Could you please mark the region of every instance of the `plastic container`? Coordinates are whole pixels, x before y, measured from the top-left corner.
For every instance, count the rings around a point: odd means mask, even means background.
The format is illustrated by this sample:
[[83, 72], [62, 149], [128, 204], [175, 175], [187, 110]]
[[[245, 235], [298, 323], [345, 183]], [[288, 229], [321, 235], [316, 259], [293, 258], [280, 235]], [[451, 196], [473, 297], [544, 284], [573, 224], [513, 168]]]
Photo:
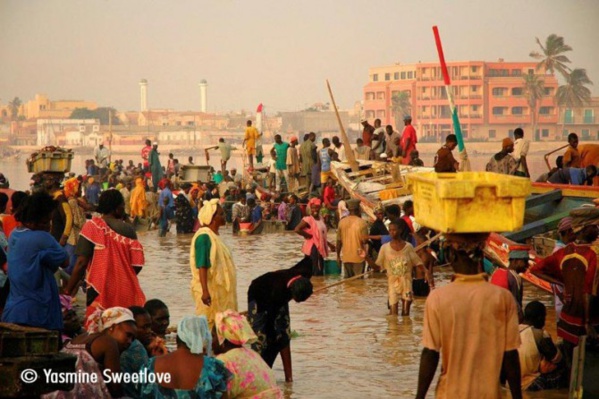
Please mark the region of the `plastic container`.
[[418, 223], [437, 231], [449, 233], [504, 232], [519, 230], [524, 222], [525, 201], [531, 190], [530, 179], [487, 172], [461, 172], [459, 173], [414, 173], [407, 175], [408, 184], [413, 193], [415, 218]]
[[252, 225], [252, 223], [239, 223], [240, 232], [241, 231], [249, 231], [251, 229]]
[[324, 262], [324, 274], [327, 275], [337, 275], [341, 274], [341, 270], [336, 260], [330, 259], [325, 259]]
[[180, 171], [180, 180], [187, 182], [195, 182], [199, 181], [203, 182], [207, 182], [211, 180], [211, 176], [210, 171], [211, 167], [202, 165], [182, 165]]
[[72, 160], [74, 155], [72, 152], [63, 152], [59, 151], [53, 152], [48, 152], [44, 151], [38, 153], [33, 157], [27, 161], [28, 170], [30, 173], [53, 172], [59, 172], [63, 173], [70, 172]]

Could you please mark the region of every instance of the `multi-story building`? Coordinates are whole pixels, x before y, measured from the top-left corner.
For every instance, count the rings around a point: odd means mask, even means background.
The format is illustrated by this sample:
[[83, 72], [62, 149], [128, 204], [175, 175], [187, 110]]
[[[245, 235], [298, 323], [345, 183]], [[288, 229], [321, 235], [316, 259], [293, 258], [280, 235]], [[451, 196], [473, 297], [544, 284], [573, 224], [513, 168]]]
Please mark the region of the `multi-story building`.
[[599, 113], [599, 97], [594, 97], [589, 104], [586, 104], [581, 107], [573, 108], [560, 108], [559, 128], [562, 132], [563, 138], [569, 133], [577, 133], [581, 140], [599, 140], [599, 118], [596, 117]]
[[[523, 91], [524, 74], [540, 74], [544, 82], [545, 96], [539, 102], [536, 140], [561, 138], [557, 125], [558, 112], [554, 99], [558, 84], [555, 77], [535, 69], [536, 62], [505, 62], [501, 59], [497, 62], [470, 61], [460, 62], [449, 62], [448, 66], [454, 97], [464, 136], [476, 140], [498, 140], [511, 134], [516, 127], [531, 127], [532, 115]], [[411, 114], [420, 138], [424, 141], [438, 141], [452, 132], [451, 114], [440, 66], [436, 63], [418, 63], [376, 67], [369, 69], [369, 81], [364, 87], [364, 116], [370, 120], [380, 118], [383, 124], [399, 125], [403, 118], [393, 100], [401, 92], [406, 92], [411, 104]]]
[[86, 108], [90, 110], [94, 110], [97, 109], [97, 103], [92, 101], [72, 100], [63, 100], [51, 101], [46, 95], [36, 94], [34, 99], [24, 103], [21, 107], [20, 114], [24, 116], [27, 119], [36, 119], [40, 118], [51, 119], [64, 119], [69, 118], [74, 110], [78, 108]]
[[100, 126], [100, 121], [97, 119], [37, 119], [37, 138], [36, 142], [38, 146], [57, 145], [80, 146], [95, 146], [101, 141]]

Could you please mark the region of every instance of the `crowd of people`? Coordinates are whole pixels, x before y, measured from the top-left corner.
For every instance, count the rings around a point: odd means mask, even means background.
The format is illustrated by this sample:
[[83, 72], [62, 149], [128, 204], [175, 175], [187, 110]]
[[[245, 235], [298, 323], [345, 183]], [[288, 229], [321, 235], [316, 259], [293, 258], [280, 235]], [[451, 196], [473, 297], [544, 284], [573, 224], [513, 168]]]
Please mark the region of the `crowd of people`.
[[[422, 355], [417, 397], [425, 397], [440, 359], [442, 371], [437, 390], [438, 397], [496, 397], [501, 383], [507, 381], [513, 398], [521, 398], [521, 391], [567, 387], [574, 349], [583, 335], [596, 340], [597, 316], [597, 256], [592, 243], [599, 237], [599, 210], [592, 208], [577, 209], [559, 224], [560, 241], [554, 254], [536, 263], [529, 271], [554, 285], [558, 335], [564, 342], [556, 344], [544, 328], [547, 308], [537, 300], [524, 304], [521, 274], [530, 267], [528, 250], [510, 251], [509, 267], [492, 270], [489, 285], [483, 269], [483, 249], [489, 234], [446, 234], [443, 245], [428, 244], [436, 232], [416, 223], [413, 201], [375, 209], [375, 221], [369, 225], [362, 217], [359, 200], [347, 199], [331, 172], [331, 161], [346, 160], [345, 147], [337, 137], [322, 139], [322, 148], [317, 148], [314, 133], [308, 133], [300, 147], [295, 136], [287, 144], [276, 134], [269, 167], [275, 191], [257, 192], [255, 183], [246, 181], [234, 169], [226, 170], [233, 148], [222, 138], [214, 149], [219, 149], [222, 161], [211, 182], [181, 182], [178, 159], [169, 153], [167, 167], [161, 167], [157, 144], [147, 141], [141, 152], [142, 163], [110, 161], [110, 152], [101, 145], [86, 165], [85, 175], [71, 175], [63, 181], [40, 175], [33, 179], [31, 192], [0, 193], [0, 309], [3, 321], [60, 332], [64, 352], [78, 356], [77, 370], [100, 375], [102, 370], [135, 373], [141, 370], [171, 373], [172, 382], [140, 384], [78, 384], [74, 391], [49, 393], [52, 398], [80, 396], [157, 398], [166, 397], [283, 397], [271, 369], [276, 358], [281, 355], [286, 381], [293, 381], [289, 301], [303, 302], [313, 294], [311, 278], [325, 273], [325, 259], [335, 256], [345, 278], [360, 278], [369, 268], [387, 273], [389, 314], [409, 317], [414, 297], [426, 297]], [[136, 232], [143, 222], [156, 225], [160, 236], [166, 235], [175, 221], [177, 234], [190, 234], [190, 295], [195, 305], [195, 315], [182, 318], [177, 326], [176, 349], [169, 352], [164, 344], [171, 317], [163, 300], [147, 299], [137, 277], [145, 265], [144, 251]], [[230, 224], [233, 233], [259, 233], [264, 221], [277, 220], [304, 239], [299, 262], [287, 269], [272, 271], [255, 278], [247, 289], [248, 315], [239, 314], [235, 258], [220, 236], [221, 229]], [[416, 149], [417, 138], [408, 116], [402, 134], [376, 120], [373, 127], [363, 120], [363, 132], [354, 150], [356, 159], [393, 159], [406, 165], [423, 166]], [[504, 138], [501, 151], [491, 158], [486, 170], [528, 177], [527, 144], [520, 129], [515, 130], [515, 142]], [[550, 174], [570, 176], [569, 184], [581, 184], [594, 176], [592, 170], [577, 171], [577, 138], [572, 136], [563, 167]], [[434, 160], [436, 172], [456, 172], [460, 167], [452, 153], [457, 146], [457, 136], [449, 134]], [[251, 170], [264, 162], [261, 135], [249, 120], [244, 143]], [[449, 285], [435, 290], [434, 268], [440, 256], [454, 267], [455, 277]], [[85, 288], [85, 318], [81, 321], [73, 309], [73, 298]], [[329, 230], [336, 229], [336, 241], [328, 241]], [[309, 187], [300, 197], [300, 186]]]

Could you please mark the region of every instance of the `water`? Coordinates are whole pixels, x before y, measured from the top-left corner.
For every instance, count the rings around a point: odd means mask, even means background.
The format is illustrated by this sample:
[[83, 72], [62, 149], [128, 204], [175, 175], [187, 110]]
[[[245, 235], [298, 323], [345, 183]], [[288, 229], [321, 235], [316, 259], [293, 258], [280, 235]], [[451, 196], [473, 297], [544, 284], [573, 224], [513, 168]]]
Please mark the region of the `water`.
[[[295, 383], [285, 384], [282, 365], [278, 359], [274, 367], [278, 383], [288, 398], [413, 398], [416, 392], [421, 345], [424, 299], [416, 299], [412, 307], [410, 317], [394, 317], [387, 314], [387, 279], [383, 275], [363, 280], [353, 281], [316, 294], [303, 304], [290, 303], [291, 328], [300, 335], [291, 342]], [[148, 298], [161, 298], [169, 306], [172, 324], [176, 324], [183, 316], [193, 314], [195, 308], [190, 293], [189, 251], [191, 235], [178, 236], [171, 232], [162, 238], [154, 231], [140, 232], [139, 237], [145, 249], [146, 265], [139, 275], [142, 287]], [[293, 266], [301, 257], [302, 238], [292, 233], [244, 237], [233, 237], [229, 228], [223, 228], [220, 235], [231, 250], [238, 274], [238, 294], [240, 311], [247, 309], [247, 288], [251, 280], [266, 272]], [[10, 178], [13, 188], [26, 190], [30, 176], [26, 172], [23, 161], [0, 161], [0, 170]], [[555, 336], [555, 316], [550, 295], [526, 284], [524, 302], [539, 298], [549, 306], [548, 329]], [[446, 284], [452, 272], [447, 268], [434, 272], [438, 286]], [[340, 277], [313, 277], [315, 289], [337, 281]], [[566, 398], [567, 392], [545, 393], [525, 396], [529, 398]], [[83, 170], [83, 157], [75, 156], [73, 171]], [[473, 158], [473, 167], [486, 161], [487, 157]], [[429, 390], [429, 397], [433, 397], [436, 379]]]

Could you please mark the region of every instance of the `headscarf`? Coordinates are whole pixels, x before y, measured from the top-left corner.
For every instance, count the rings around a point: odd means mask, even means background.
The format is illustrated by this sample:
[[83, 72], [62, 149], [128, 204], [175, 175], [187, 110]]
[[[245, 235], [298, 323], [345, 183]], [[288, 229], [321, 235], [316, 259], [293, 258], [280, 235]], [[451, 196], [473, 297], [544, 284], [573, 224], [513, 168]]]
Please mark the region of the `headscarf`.
[[251, 344], [257, 341], [257, 337], [246, 318], [234, 310], [225, 310], [227, 311], [215, 313], [215, 323], [218, 340], [221, 346], [226, 339], [234, 345], [242, 346], [247, 343]]
[[340, 220], [347, 216], [349, 216], [349, 210], [348, 210], [346, 202], [342, 200], [338, 204], [338, 208], [339, 216]]
[[203, 203], [203, 205], [199, 212], [198, 218], [202, 226], [209, 226], [212, 221], [214, 216], [217, 211], [219, 204], [219, 199], [215, 198]]
[[510, 146], [510, 145], [514, 145], [514, 143], [512, 139], [508, 137], [502, 140], [502, 148], [506, 148]]
[[211, 356], [212, 348], [212, 339], [206, 316], [186, 316], [178, 323], [177, 336], [182, 342], [184, 342], [193, 354], [202, 354], [206, 348], [207, 352]]
[[78, 191], [79, 187], [79, 182], [77, 178], [71, 178], [64, 182], [64, 193], [67, 198], [75, 196]]
[[319, 198], [311, 198], [308, 203], [308, 206], [312, 207], [313, 206], [321, 206], [322, 202]]
[[572, 217], [568, 216], [560, 220], [559, 224], [558, 225], [558, 232], [562, 233], [572, 229]]
[[572, 228], [575, 233], [577, 233], [587, 226], [591, 225], [595, 225], [599, 224], [599, 209], [592, 206], [584, 206], [584, 205], [575, 209], [570, 212], [570, 216], [572, 219]]
[[129, 309], [122, 307], [113, 307], [103, 311], [99, 309], [90, 315], [88, 319], [88, 331], [90, 334], [95, 333], [100, 333], [111, 327], [121, 323], [131, 321], [135, 322], [134, 316]]
[[72, 310], [72, 297], [71, 297], [67, 295], [59, 295], [60, 302], [61, 306], [61, 311], [64, 313], [66, 311]]

